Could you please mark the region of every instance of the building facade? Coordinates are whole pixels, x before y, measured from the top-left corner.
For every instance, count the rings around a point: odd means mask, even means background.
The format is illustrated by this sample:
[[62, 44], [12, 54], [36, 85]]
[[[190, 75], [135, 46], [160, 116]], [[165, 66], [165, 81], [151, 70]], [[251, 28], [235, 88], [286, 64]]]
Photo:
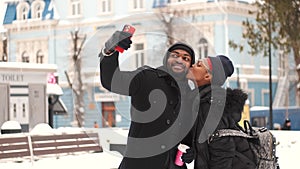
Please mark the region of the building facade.
[[[60, 115], [54, 116], [54, 127], [71, 126], [75, 124], [76, 118], [74, 108], [75, 93], [70, 87], [70, 82], [75, 81], [74, 64], [72, 57], [76, 52], [80, 55], [82, 81], [84, 92], [84, 126], [92, 127], [95, 120], [103, 127], [114, 126], [124, 127], [129, 125], [130, 118], [129, 113], [130, 97], [116, 95], [105, 90], [101, 85], [99, 77], [99, 61], [98, 54], [106, 41], [114, 31], [122, 29], [123, 25], [130, 24], [136, 28], [136, 32], [132, 38], [133, 44], [129, 50], [123, 53], [120, 59], [121, 70], [132, 70], [145, 64], [156, 67], [162, 64], [162, 60], [171, 39], [175, 41], [184, 41], [190, 44], [195, 50], [197, 57], [201, 58], [218, 54], [224, 54], [230, 57], [234, 62], [236, 69], [232, 77], [225, 84], [235, 89], [238, 85], [248, 93], [250, 106], [269, 106], [269, 75], [268, 58], [260, 56], [250, 56], [247, 52], [241, 53], [230, 48], [228, 44], [229, 40], [233, 40], [244, 45], [246, 50], [249, 46], [242, 40], [242, 21], [248, 18], [254, 21], [254, 16], [248, 15], [248, 9], [256, 9], [246, 1], [229, 0], [209, 1], [199, 0], [92, 0], [87, 1], [81, 0], [66, 0], [62, 1], [46, 0], [7, 0], [4, 6], [6, 11], [3, 22], [5, 30], [2, 34], [7, 40], [7, 57], [1, 61], [18, 62], [25, 62], [41, 64], [54, 64], [58, 65], [59, 83], [65, 92], [61, 97], [70, 112], [66, 115]], [[280, 79], [284, 78], [285, 67], [283, 63], [289, 63], [288, 57], [280, 56], [280, 52], [273, 50], [272, 57], [272, 93], [273, 99], [282, 98], [285, 92], [277, 93], [279, 86], [286, 86], [286, 84], [280, 84]], [[298, 105], [293, 87], [288, 93], [289, 105]], [[288, 77], [291, 87], [296, 79], [293, 75]]]

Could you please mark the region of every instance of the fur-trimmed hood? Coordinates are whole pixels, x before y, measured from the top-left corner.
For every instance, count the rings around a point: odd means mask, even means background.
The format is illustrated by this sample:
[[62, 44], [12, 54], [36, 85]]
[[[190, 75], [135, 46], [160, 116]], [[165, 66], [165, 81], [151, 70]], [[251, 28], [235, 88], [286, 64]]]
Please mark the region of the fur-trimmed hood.
[[241, 119], [241, 115], [243, 111], [244, 105], [248, 97], [248, 96], [243, 90], [239, 89], [235, 89], [227, 88], [226, 91], [226, 99], [225, 112], [230, 113], [232, 118], [233, 118], [235, 122], [239, 122]]

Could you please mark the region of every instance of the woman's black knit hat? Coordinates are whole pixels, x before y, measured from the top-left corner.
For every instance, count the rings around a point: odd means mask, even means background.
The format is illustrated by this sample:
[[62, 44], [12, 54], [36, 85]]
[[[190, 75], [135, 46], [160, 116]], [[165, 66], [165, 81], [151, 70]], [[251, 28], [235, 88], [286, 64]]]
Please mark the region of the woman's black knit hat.
[[234, 71], [234, 67], [231, 60], [227, 57], [223, 55], [218, 55], [215, 57], [208, 57], [209, 61], [210, 59], [211, 64], [210, 68], [209, 68], [212, 73], [212, 81], [211, 83], [215, 85], [219, 85], [222, 86], [226, 80], [226, 79], [232, 75]]

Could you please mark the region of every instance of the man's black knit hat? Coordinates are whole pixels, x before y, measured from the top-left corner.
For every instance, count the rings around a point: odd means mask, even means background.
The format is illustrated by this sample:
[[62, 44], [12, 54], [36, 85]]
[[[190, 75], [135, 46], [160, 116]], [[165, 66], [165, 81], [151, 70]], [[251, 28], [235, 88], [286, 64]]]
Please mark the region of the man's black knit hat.
[[192, 60], [191, 61], [191, 67], [195, 62], [195, 54], [193, 49], [187, 44], [180, 42], [178, 42], [174, 44], [168, 49], [167, 53], [164, 58], [163, 63], [165, 65], [167, 65], [167, 60], [169, 56], [170, 52], [175, 51], [173, 50], [179, 49], [184, 50], [190, 54]]

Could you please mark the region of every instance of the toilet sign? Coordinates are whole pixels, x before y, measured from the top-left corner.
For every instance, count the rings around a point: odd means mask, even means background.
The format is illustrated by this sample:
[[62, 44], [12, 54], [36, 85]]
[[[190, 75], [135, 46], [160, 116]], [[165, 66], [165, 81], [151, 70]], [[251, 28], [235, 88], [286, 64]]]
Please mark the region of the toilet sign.
[[49, 73], [48, 76], [48, 83], [51, 84], [56, 84], [57, 82], [56, 83], [56, 78], [54, 74], [55, 73]]

